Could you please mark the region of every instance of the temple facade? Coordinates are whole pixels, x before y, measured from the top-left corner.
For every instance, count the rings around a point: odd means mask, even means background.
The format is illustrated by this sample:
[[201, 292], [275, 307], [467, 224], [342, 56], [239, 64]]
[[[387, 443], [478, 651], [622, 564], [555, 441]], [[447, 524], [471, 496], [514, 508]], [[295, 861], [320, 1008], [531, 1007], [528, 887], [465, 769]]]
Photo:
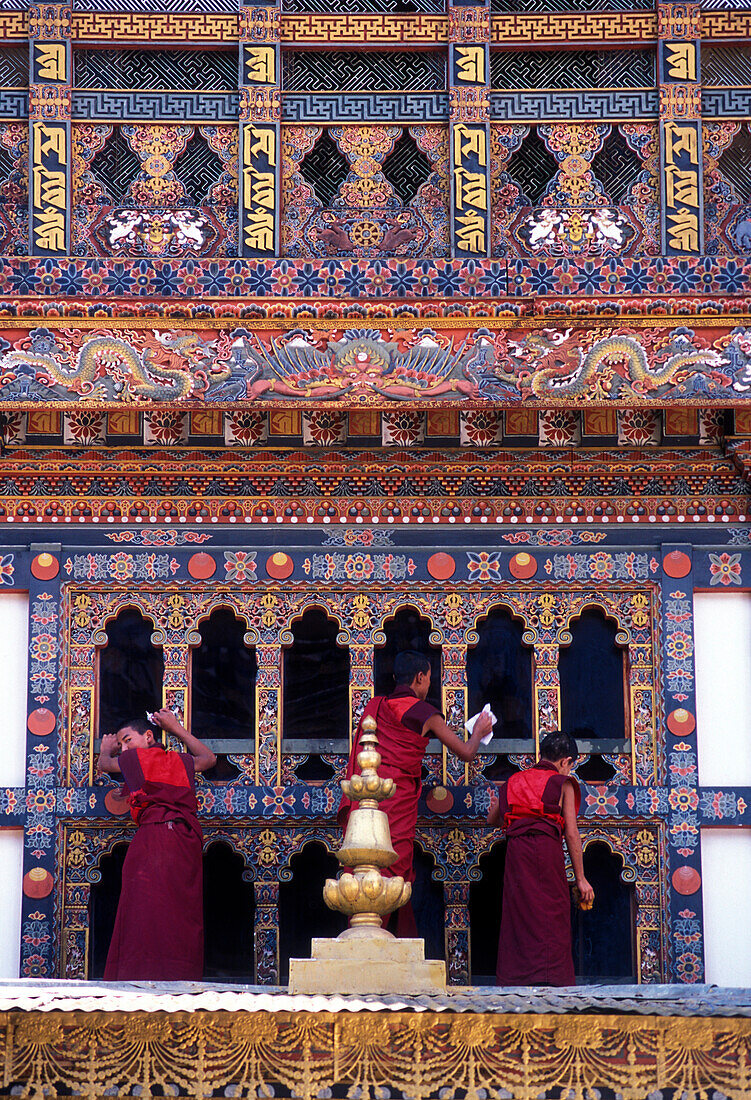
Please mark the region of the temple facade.
[[279, 985], [314, 935], [342, 927], [320, 898], [324, 879], [336, 873], [338, 793], [353, 730], [370, 695], [390, 690], [394, 654], [408, 647], [430, 654], [436, 702], [456, 728], [489, 701], [499, 720], [491, 745], [468, 766], [430, 745], [417, 836], [415, 911], [430, 957], [445, 958], [452, 985], [493, 983], [501, 900], [504, 839], [484, 823], [494, 782], [533, 762], [542, 735], [560, 727], [578, 737], [585, 868], [598, 896], [593, 913], [573, 915], [574, 954], [580, 981], [751, 984], [751, 269], [751, 15], [747, 0], [346, 0], [75, 0], [70, 4], [0, 0], [0, 671], [4, 716], [0, 741], [0, 977], [101, 978], [131, 823], [117, 784], [94, 771], [100, 735], [166, 704], [219, 756], [198, 789], [205, 836], [207, 979]]

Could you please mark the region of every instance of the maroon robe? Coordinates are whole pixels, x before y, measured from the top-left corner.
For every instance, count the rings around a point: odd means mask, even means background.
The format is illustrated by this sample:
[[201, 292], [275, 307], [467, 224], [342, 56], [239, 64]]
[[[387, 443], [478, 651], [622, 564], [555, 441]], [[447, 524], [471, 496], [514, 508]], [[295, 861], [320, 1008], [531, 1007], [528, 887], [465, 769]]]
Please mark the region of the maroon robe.
[[129, 846], [123, 867], [121, 895], [104, 975], [106, 980], [199, 980], [203, 975], [202, 831], [198, 822], [193, 758], [189, 754], [164, 751], [160, 746], [124, 750], [118, 758], [137, 831]]
[[[566, 986], [575, 984], [571, 939], [570, 891], [566, 876], [562, 840], [564, 821], [560, 806], [562, 787], [567, 780], [549, 762], [542, 760], [533, 767], [511, 777], [499, 793], [501, 819], [506, 824], [507, 846], [503, 886], [502, 913], [497, 969], [497, 983], [503, 986], [536, 985]], [[574, 784], [578, 813], [579, 789], [575, 780], [567, 777]]]
[[[382, 869], [384, 876], [400, 876], [409, 882], [414, 882], [413, 850], [421, 783], [422, 763], [429, 739], [422, 734], [423, 725], [434, 715], [441, 713], [433, 705], [419, 699], [410, 688], [400, 687], [390, 697], [376, 696], [370, 700], [362, 715], [347, 767], [346, 778], [350, 778], [358, 770], [357, 757], [361, 747], [362, 722], [367, 717], [375, 718], [378, 738], [378, 750], [382, 758], [378, 773], [382, 777], [395, 779], [395, 789], [392, 795], [380, 804], [388, 815], [392, 844], [398, 858], [390, 867]], [[417, 929], [410, 904], [397, 910], [397, 935], [402, 936], [417, 936]], [[338, 813], [338, 822], [345, 830], [353, 803], [343, 794]]]

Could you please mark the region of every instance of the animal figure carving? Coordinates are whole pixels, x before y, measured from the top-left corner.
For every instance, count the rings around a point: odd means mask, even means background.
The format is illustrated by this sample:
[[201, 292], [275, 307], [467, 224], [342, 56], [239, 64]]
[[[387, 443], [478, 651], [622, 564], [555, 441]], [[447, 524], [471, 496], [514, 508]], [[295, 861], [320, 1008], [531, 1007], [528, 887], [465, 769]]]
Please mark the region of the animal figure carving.
[[69, 368], [64, 365], [64, 349], [35, 351], [33, 332], [30, 350], [15, 349], [0, 358], [0, 371], [3, 382], [7, 384], [17, 375], [34, 372], [36, 381], [47, 388], [59, 387], [82, 398], [102, 400], [136, 398], [152, 401], [181, 401], [203, 392], [209, 379], [218, 381], [229, 375], [229, 367], [223, 359], [218, 360], [195, 334], [154, 333], [155, 346], [148, 346], [140, 353], [124, 340], [108, 335], [95, 335], [86, 341], [75, 356], [75, 365]]

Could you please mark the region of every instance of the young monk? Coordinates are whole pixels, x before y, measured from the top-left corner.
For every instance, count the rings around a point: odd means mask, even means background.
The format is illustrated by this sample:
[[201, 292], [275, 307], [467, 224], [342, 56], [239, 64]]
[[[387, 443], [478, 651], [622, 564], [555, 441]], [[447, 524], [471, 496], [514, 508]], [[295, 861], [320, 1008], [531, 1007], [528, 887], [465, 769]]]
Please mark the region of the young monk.
[[[477, 755], [481, 739], [493, 728], [490, 715], [482, 714], [475, 724], [469, 740], [465, 741], [447, 725], [440, 711], [427, 701], [431, 679], [431, 667], [427, 656], [413, 651], [406, 651], [397, 655], [394, 666], [395, 691], [389, 696], [374, 696], [365, 707], [351, 751], [346, 775], [349, 779], [356, 771], [363, 720], [368, 717], [375, 718], [378, 738], [378, 749], [382, 759], [378, 775], [395, 779], [395, 792], [381, 804], [389, 819], [392, 844], [398, 858], [390, 867], [382, 869], [385, 876], [400, 876], [410, 883], [414, 881], [413, 846], [421, 787], [422, 763], [430, 737], [434, 736], [463, 761], [469, 762]], [[396, 931], [398, 936], [407, 937], [418, 935], [412, 908], [409, 904], [397, 910]], [[338, 823], [345, 829], [353, 803], [343, 795], [338, 814]]]
[[564, 835], [582, 904], [591, 903], [595, 893], [584, 875], [582, 848], [577, 822], [580, 799], [579, 784], [570, 774], [578, 756], [576, 740], [556, 730], [541, 741], [539, 763], [513, 775], [499, 787], [498, 798], [493, 800], [487, 819], [489, 825], [500, 825], [506, 829], [507, 847], [503, 886], [502, 918], [498, 952], [497, 981], [502, 986], [535, 985], [567, 986], [575, 984], [571, 939], [570, 893], [566, 877], [562, 841]]
[[[213, 753], [183, 727], [171, 711], [165, 708], [155, 713], [153, 725], [139, 718], [128, 722], [114, 735], [103, 736], [97, 771], [122, 775], [137, 830], [129, 846], [122, 871], [122, 889], [104, 976], [106, 980], [198, 980], [203, 974], [202, 832], [196, 815], [195, 772], [210, 769], [217, 760]], [[156, 738], [160, 729], [179, 738], [188, 752], [166, 752]]]

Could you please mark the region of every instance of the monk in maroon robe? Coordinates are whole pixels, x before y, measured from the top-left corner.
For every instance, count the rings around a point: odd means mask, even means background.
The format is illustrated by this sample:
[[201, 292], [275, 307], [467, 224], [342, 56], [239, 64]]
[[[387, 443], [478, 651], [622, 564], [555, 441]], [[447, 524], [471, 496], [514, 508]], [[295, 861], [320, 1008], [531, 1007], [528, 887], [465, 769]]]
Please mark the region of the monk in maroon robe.
[[[471, 761], [477, 753], [481, 739], [491, 731], [491, 718], [484, 713], [477, 721], [469, 740], [465, 741], [448, 727], [440, 711], [426, 701], [430, 687], [431, 669], [429, 660], [423, 654], [407, 651], [397, 655], [394, 667], [395, 691], [391, 696], [374, 696], [364, 710], [351, 751], [346, 774], [348, 779], [359, 769], [357, 764], [363, 720], [367, 717], [375, 718], [378, 738], [378, 750], [381, 755], [380, 776], [394, 778], [395, 792], [380, 805], [388, 815], [392, 844], [398, 859], [382, 873], [387, 876], [400, 876], [410, 882], [414, 882], [413, 848], [421, 786], [422, 763], [431, 734], [437, 738], [462, 760]], [[397, 910], [396, 934], [403, 937], [417, 936], [417, 928], [410, 904]], [[338, 812], [338, 823], [345, 829], [353, 803], [343, 795]]]
[[153, 727], [142, 720], [131, 721], [114, 736], [103, 737], [98, 770], [122, 774], [137, 832], [129, 845], [123, 868], [121, 894], [104, 975], [105, 980], [199, 980], [203, 974], [203, 933], [202, 832], [197, 816], [194, 772], [208, 769], [216, 762], [214, 754], [185, 730], [172, 713], [165, 709], [154, 714], [155, 724], [178, 737], [189, 751], [185, 753], [167, 752], [155, 741]]
[[582, 849], [577, 823], [580, 795], [578, 783], [570, 774], [578, 755], [576, 741], [568, 735], [557, 732], [546, 735], [540, 745], [541, 759], [534, 766], [512, 776], [502, 785], [488, 815], [488, 824], [505, 826], [507, 839], [497, 971], [498, 984], [504, 986], [535, 985], [566, 986], [576, 984], [571, 945], [570, 892], [566, 876], [562, 842], [565, 838], [582, 904], [591, 904], [595, 894], [584, 875]]

